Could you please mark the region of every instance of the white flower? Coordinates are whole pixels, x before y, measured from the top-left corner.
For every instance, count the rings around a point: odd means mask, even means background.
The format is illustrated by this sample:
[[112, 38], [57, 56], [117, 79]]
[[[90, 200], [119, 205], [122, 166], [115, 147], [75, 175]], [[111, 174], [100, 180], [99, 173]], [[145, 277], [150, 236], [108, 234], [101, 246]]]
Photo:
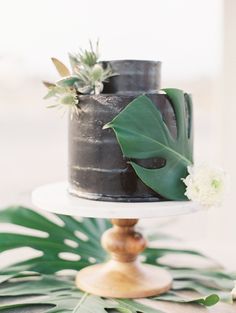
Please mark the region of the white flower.
[[225, 190], [226, 180], [226, 175], [223, 170], [219, 168], [215, 168], [205, 165], [201, 165], [199, 166], [189, 166], [188, 169], [189, 175], [185, 178], [182, 179], [186, 186], [186, 190], [185, 195], [191, 200], [197, 202], [203, 206], [207, 208], [214, 206], [219, 206], [222, 202]]

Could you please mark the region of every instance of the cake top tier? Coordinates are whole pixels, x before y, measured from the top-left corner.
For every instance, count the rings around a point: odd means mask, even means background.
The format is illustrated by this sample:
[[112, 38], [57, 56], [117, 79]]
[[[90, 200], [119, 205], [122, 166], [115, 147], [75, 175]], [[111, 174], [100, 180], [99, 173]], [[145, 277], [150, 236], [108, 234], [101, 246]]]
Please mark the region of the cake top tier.
[[160, 91], [161, 67], [161, 62], [157, 61], [139, 60], [115, 60], [113, 61], [103, 61], [101, 62], [104, 67], [110, 66], [114, 72], [118, 74], [118, 75], [109, 78], [109, 82], [105, 83], [103, 93], [129, 94], [132, 93], [151, 93]]

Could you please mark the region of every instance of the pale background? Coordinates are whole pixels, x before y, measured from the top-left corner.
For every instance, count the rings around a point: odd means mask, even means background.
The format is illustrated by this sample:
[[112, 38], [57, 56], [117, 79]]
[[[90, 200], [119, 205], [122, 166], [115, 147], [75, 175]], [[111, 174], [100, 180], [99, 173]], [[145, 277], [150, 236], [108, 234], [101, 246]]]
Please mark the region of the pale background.
[[236, 210], [234, 202], [234, 195], [236, 191], [235, 138], [236, 98], [234, 94], [234, 86], [236, 70], [236, 0], [148, 0], [144, 1], [122, 0], [117, 1], [103, 0], [97, 1], [61, 0], [41, 1], [23, 0], [0, 0], [0, 181], [0, 207], [17, 203], [30, 205], [30, 193], [33, 188], [42, 184], [66, 179], [67, 150], [66, 145], [67, 134], [66, 117], [62, 118], [58, 112], [46, 108], [42, 98], [46, 91], [42, 85], [41, 80], [57, 79], [57, 74], [50, 61], [51, 56], [57, 57], [67, 63], [67, 51], [75, 51], [80, 47], [86, 47], [89, 39], [100, 39], [102, 59], [118, 59], [125, 58], [161, 60], [163, 64], [162, 69], [162, 87], [178, 87], [192, 93], [194, 101], [195, 127], [195, 160], [199, 163], [204, 161], [224, 167], [231, 176], [231, 189], [223, 208], [176, 219], [167, 225], [170, 232], [176, 233], [197, 247], [201, 247], [231, 268], [236, 268], [236, 250], [235, 246], [236, 234]]

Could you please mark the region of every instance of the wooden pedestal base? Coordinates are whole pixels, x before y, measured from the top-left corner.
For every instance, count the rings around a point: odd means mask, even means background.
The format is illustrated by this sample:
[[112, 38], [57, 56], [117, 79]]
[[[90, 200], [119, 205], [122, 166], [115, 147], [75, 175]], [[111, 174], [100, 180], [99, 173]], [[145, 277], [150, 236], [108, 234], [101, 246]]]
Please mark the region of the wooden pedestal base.
[[111, 260], [106, 263], [102, 264], [93, 265], [83, 269], [77, 274], [76, 281], [77, 287], [89, 293], [105, 297], [122, 298], [139, 298], [157, 295], [166, 292], [170, 289], [172, 282], [172, 278], [168, 272], [155, 266], [140, 263], [137, 259], [138, 254], [142, 252], [146, 246], [146, 242], [142, 235], [134, 230], [134, 226], [139, 221], [136, 219], [113, 219], [112, 221], [113, 227], [105, 232], [102, 237], [102, 245], [111, 255]]
[[168, 272], [155, 266], [144, 264], [143, 265], [138, 262], [122, 263], [112, 260], [106, 263], [90, 266], [80, 271], [77, 276], [76, 281], [77, 287], [89, 293], [105, 297], [120, 298], [142, 298], [157, 295], [165, 292], [170, 289], [172, 280]]

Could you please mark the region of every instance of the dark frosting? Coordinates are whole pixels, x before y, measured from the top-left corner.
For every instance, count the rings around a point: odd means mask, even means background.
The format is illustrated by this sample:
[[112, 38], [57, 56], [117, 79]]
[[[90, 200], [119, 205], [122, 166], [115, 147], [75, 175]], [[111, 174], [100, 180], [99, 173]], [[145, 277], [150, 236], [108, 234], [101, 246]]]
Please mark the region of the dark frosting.
[[[137, 96], [97, 95], [99, 96], [82, 96], [80, 104], [82, 109], [79, 116], [75, 116], [69, 120], [69, 174], [70, 192], [85, 198], [106, 200], [119, 201], [158, 201], [160, 198], [156, 193], [142, 183], [128, 164], [126, 159], [122, 156], [122, 152], [112, 129], [102, 130], [103, 125], [110, 121], [129, 103]], [[172, 133], [175, 137], [176, 131], [175, 116], [172, 107], [164, 94], [149, 94], [149, 96], [162, 113], [164, 118]], [[156, 158], [147, 160], [138, 160], [137, 163], [149, 168], [157, 168], [164, 165], [164, 160]]]
[[[174, 111], [166, 95], [159, 93], [160, 83], [160, 62], [132, 60], [117, 60], [119, 61], [101, 62], [105, 68], [108, 64], [120, 75], [111, 78], [104, 86], [104, 93], [97, 95], [86, 95], [80, 96], [80, 104], [81, 110], [79, 115], [74, 114], [69, 120], [69, 192], [80, 197], [91, 199], [113, 201], [159, 201], [164, 199], [144, 184], [137, 176], [134, 171], [123, 156], [119, 145], [112, 129], [103, 130], [102, 127], [109, 122], [134, 99], [139, 95], [145, 93], [153, 102], [163, 115], [163, 118], [174, 137], [176, 136], [176, 124]], [[139, 164], [149, 168], [159, 168], [165, 165], [165, 160], [158, 158], [154, 158], [146, 160], [134, 160]]]
[[105, 61], [101, 62], [105, 68], [108, 64], [112, 69], [114, 73], [119, 73], [119, 75], [114, 76], [109, 79], [109, 82], [104, 84], [104, 93], [121, 94], [130, 94], [151, 93], [160, 91], [161, 71], [161, 62], [157, 61], [128, 60], [118, 60], [114, 61]]

